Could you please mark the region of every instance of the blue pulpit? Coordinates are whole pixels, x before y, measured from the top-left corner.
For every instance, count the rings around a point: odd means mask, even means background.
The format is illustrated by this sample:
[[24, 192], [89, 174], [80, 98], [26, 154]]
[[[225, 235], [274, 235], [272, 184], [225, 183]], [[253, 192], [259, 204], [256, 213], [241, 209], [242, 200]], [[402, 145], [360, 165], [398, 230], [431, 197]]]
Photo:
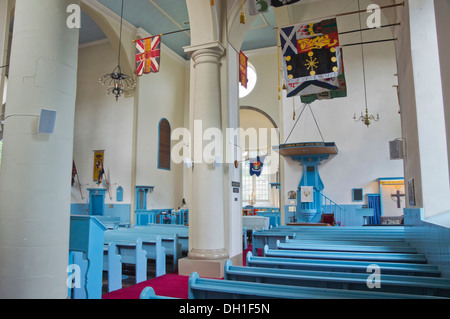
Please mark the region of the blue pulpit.
[[78, 270], [78, 278], [74, 277], [78, 281], [73, 289], [73, 299], [101, 299], [102, 293], [103, 261], [104, 232], [106, 229], [95, 217], [89, 216], [71, 215], [70, 228], [69, 255], [70, 257], [69, 264], [78, 266], [72, 268]]
[[89, 194], [89, 215], [94, 216], [103, 216], [104, 212], [105, 196], [107, 189], [101, 188], [90, 188], [89, 190], [88, 188]]
[[299, 183], [297, 191], [297, 202], [295, 219], [300, 222], [312, 222], [313, 219], [320, 219], [320, 217], [316, 218], [317, 215], [321, 215], [323, 211], [323, 203], [324, 197], [322, 193], [324, 185], [319, 173], [319, 166], [337, 154], [338, 150], [334, 142], [312, 142], [308, 143], [303, 143], [283, 144], [273, 148], [283, 156], [290, 157], [295, 161], [300, 162], [302, 169], [302, 177]]

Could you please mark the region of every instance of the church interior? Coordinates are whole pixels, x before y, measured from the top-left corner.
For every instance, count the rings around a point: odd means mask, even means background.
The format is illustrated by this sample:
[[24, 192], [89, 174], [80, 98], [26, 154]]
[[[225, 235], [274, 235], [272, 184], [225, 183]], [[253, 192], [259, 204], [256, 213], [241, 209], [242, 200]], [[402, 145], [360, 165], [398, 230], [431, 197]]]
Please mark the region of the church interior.
[[450, 1], [433, 0], [0, 0], [0, 254], [0, 299], [312, 299], [445, 299], [450, 297], [450, 92], [448, 19], [450, 15]]

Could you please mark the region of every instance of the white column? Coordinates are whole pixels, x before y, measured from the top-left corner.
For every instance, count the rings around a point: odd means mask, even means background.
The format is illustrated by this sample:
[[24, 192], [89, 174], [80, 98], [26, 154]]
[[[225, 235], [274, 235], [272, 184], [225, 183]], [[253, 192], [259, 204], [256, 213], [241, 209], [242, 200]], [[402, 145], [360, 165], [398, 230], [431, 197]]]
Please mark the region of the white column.
[[[10, 11], [9, 0], [0, 0], [0, 66], [4, 66], [7, 64], [7, 52], [9, 36], [9, 28], [10, 16], [9, 18]], [[3, 93], [5, 82], [5, 76], [7, 69], [6, 67], [0, 69], [0, 114], [1, 112], [1, 105], [3, 101]]]
[[[414, 80], [414, 88], [416, 108], [417, 133], [418, 137], [417, 142], [407, 137], [407, 147], [417, 147], [420, 155], [419, 161], [407, 157], [406, 161], [417, 161], [420, 165], [420, 186], [425, 217], [429, 217], [448, 210], [450, 206], [450, 199], [448, 195], [450, 192], [445, 119], [441, 75], [439, 60], [439, 51], [437, 38], [434, 2], [426, 0], [409, 0], [410, 37], [411, 45], [412, 69]], [[408, 176], [405, 182], [408, 183]]]
[[[78, 39], [79, 29], [68, 29], [66, 22], [69, 15], [66, 11], [69, 4], [79, 4], [80, 0], [17, 0], [15, 10], [14, 33], [9, 73], [7, 118], [5, 124], [2, 164], [0, 171], [0, 298], [66, 298], [68, 289], [66, 284], [67, 276], [71, 190], [70, 179], [72, 161], [73, 135], [77, 76]], [[57, 111], [55, 130], [54, 134], [43, 134], [37, 133], [38, 116], [43, 108]]]
[[[189, 221], [190, 233], [190, 247], [189, 258], [193, 259], [208, 260], [222, 259], [228, 256], [225, 246], [224, 238], [224, 192], [223, 185], [224, 175], [223, 166], [216, 167], [210, 162], [211, 158], [203, 158], [203, 149], [212, 141], [203, 141], [200, 134], [194, 135], [193, 143], [194, 159], [194, 166], [192, 176], [192, 190]], [[202, 134], [206, 130], [210, 128], [221, 129], [220, 77], [220, 60], [224, 53], [224, 48], [219, 42], [190, 47], [184, 50], [191, 55], [194, 71], [194, 81], [192, 91], [194, 130], [200, 130], [200, 123], [202, 130], [197, 132]]]

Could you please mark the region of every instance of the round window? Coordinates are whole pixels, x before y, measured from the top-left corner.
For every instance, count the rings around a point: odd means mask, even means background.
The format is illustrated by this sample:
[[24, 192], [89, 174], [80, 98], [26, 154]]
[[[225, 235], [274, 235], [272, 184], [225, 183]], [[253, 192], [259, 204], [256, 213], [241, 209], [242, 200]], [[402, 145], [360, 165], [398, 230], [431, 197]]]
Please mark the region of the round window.
[[246, 88], [240, 84], [239, 85], [239, 98], [242, 98], [248, 95], [254, 88], [256, 84], [257, 78], [256, 72], [253, 66], [249, 63], [248, 62], [247, 75], [248, 77], [247, 88]]

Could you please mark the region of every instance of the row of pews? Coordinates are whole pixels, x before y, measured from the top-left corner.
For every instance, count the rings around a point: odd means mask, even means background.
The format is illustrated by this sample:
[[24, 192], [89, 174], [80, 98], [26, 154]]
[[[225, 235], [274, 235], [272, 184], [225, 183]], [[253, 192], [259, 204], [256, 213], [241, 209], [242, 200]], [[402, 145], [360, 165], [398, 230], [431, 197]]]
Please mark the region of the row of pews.
[[[189, 230], [188, 226], [172, 224], [149, 224], [146, 226], [136, 226], [132, 228], [123, 228], [109, 229], [104, 232], [103, 271], [107, 272], [108, 280], [108, 293], [122, 288], [123, 268], [123, 264], [133, 265], [135, 281], [136, 284], [147, 280], [147, 272], [149, 267], [155, 268], [155, 278], [166, 274], [166, 265], [172, 265], [171, 272], [176, 272], [178, 268], [178, 260], [183, 256], [187, 255], [189, 247]], [[243, 228], [243, 240], [245, 246], [247, 243], [247, 230]]]
[[123, 268], [123, 264], [134, 265], [136, 284], [147, 280], [147, 272], [149, 267], [154, 267], [156, 277], [166, 274], [166, 269], [167, 261], [171, 261], [172, 267], [171, 271], [177, 271], [178, 260], [188, 251], [188, 245], [189, 231], [187, 226], [177, 225], [170, 225], [150, 224], [147, 226], [136, 226], [132, 228], [126, 228], [110, 229], [104, 232], [103, 268], [108, 274], [108, 292], [114, 291], [122, 288]]
[[[405, 241], [403, 226], [345, 227], [284, 226], [253, 233], [253, 241], [256, 237], [257, 249], [247, 253], [245, 266], [232, 265], [230, 261], [225, 262], [224, 280], [202, 278], [196, 273], [192, 273], [189, 280], [189, 299], [263, 299], [267, 298], [298, 299], [339, 299], [343, 298], [358, 299], [437, 299], [450, 297], [450, 280], [442, 277], [437, 266], [427, 263], [426, 256], [418, 252]], [[141, 292], [141, 299], [167, 299], [156, 295], [150, 286]]]

